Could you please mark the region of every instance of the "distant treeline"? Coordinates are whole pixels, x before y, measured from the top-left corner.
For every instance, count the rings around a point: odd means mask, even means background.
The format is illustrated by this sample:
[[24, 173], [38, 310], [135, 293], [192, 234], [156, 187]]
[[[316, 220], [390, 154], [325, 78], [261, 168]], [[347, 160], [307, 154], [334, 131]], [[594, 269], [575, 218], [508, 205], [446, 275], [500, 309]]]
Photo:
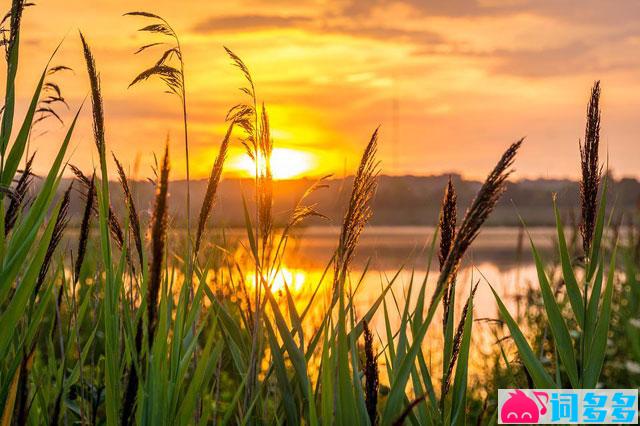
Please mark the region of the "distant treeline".
[[[431, 176], [380, 176], [378, 189], [373, 204], [373, 217], [370, 224], [374, 226], [404, 226], [433, 225], [437, 223], [441, 199], [449, 175]], [[487, 224], [495, 226], [518, 226], [519, 222], [516, 209], [530, 226], [549, 226], [554, 224], [550, 201], [553, 193], [557, 193], [558, 204], [567, 224], [571, 224], [578, 212], [571, 211], [579, 204], [578, 182], [569, 180], [536, 179], [511, 182]], [[245, 225], [242, 202], [243, 195], [250, 207], [253, 203], [253, 182], [248, 179], [233, 178], [222, 180], [210, 226], [236, 227]], [[316, 192], [309, 198], [328, 219], [317, 219], [306, 223], [317, 225], [339, 225], [345, 210], [353, 177], [326, 180], [327, 187]], [[637, 179], [625, 178], [617, 181], [609, 180], [609, 205], [615, 206], [614, 223], [638, 213], [640, 202], [640, 183]], [[317, 180], [311, 179], [275, 181], [273, 191], [275, 220], [283, 224], [299, 198]], [[185, 221], [186, 191], [186, 181], [172, 181], [170, 185], [170, 209], [174, 225], [180, 225]], [[480, 185], [478, 181], [464, 179], [459, 175], [451, 175], [458, 194], [459, 216], [463, 215]], [[139, 207], [144, 216], [151, 207], [155, 189], [150, 182], [140, 181], [132, 184]], [[197, 217], [206, 186], [206, 179], [191, 182], [192, 217]], [[72, 222], [81, 218], [81, 203], [76, 193], [71, 205]], [[117, 194], [122, 190], [117, 182], [111, 182], [111, 194]], [[125, 212], [123, 205], [114, 204], [115, 212]], [[124, 198], [116, 196], [111, 198], [118, 204]], [[68, 179], [60, 187], [62, 191], [72, 180]]]

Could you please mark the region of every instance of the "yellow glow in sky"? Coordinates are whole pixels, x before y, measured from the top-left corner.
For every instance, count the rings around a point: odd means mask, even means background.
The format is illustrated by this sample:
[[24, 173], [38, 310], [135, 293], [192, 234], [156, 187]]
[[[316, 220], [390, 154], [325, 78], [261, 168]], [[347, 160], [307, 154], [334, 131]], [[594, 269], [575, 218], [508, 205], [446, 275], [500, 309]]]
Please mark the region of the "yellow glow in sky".
[[[316, 158], [310, 153], [288, 148], [274, 148], [272, 155], [271, 162], [272, 172], [274, 179], [288, 179], [300, 177], [305, 175], [311, 173], [316, 166]], [[233, 172], [238, 172], [243, 175], [250, 176], [255, 176], [255, 162], [245, 153], [229, 160], [229, 169]]]
[[[224, 118], [229, 108], [247, 99], [237, 90], [246, 83], [222, 47], [226, 46], [240, 56], [251, 71], [259, 102], [267, 105], [275, 148], [282, 148], [273, 161], [276, 178], [352, 173], [373, 130], [381, 125], [379, 158], [383, 174], [425, 175], [458, 171], [468, 177], [483, 179], [505, 148], [516, 139], [527, 137], [517, 164], [517, 178], [579, 176], [577, 139], [584, 136], [584, 113], [590, 88], [596, 79], [602, 80], [602, 140], [616, 174], [638, 176], [640, 87], [640, 55], [628, 54], [640, 50], [640, 1], [618, 0], [612, 8], [607, 1], [584, 0], [578, 9], [572, 2], [517, 0], [420, 1], [416, 0], [302, 0], [290, 1], [233, 0], [212, 2], [157, 0], [47, 0], [25, 10], [22, 22], [20, 60], [16, 92], [16, 121], [23, 117], [44, 64], [64, 37], [51, 65], [67, 65], [75, 71], [49, 76], [59, 85], [70, 108], [58, 110], [66, 125], [53, 121], [39, 123], [30, 144], [36, 152], [35, 172], [46, 173], [74, 114], [89, 90], [78, 30], [82, 30], [93, 51], [101, 78], [108, 149], [122, 159], [127, 169], [136, 157], [145, 176], [169, 134], [173, 179], [184, 179], [186, 168], [183, 143], [181, 107], [176, 98], [163, 94], [164, 86], [156, 79], [128, 89], [133, 77], [156, 62], [165, 45], [134, 55], [140, 46], [165, 40], [137, 30], [148, 23], [143, 19], [121, 16], [125, 11], [141, 10], [160, 14], [179, 33], [185, 64], [190, 151], [194, 178], [206, 178], [226, 128]], [[73, 163], [88, 170], [96, 159], [89, 108], [86, 104], [73, 137]], [[253, 166], [248, 158], [241, 159], [239, 142], [233, 141], [226, 171], [246, 174]], [[290, 148], [311, 153], [283, 155]], [[0, 86], [6, 71], [0, 66]]]

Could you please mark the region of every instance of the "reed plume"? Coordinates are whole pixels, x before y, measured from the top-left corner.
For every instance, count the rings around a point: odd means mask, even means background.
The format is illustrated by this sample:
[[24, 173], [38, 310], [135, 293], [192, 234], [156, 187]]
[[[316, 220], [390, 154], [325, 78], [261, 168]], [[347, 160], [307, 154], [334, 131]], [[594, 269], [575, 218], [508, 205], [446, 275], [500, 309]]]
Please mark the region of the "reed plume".
[[453, 369], [459, 355], [464, 331], [464, 327], [469, 311], [470, 302], [473, 300], [479, 283], [476, 283], [473, 288], [471, 294], [467, 300], [463, 309], [461, 317], [457, 327], [453, 342], [453, 347], [451, 357], [442, 387], [442, 395], [441, 400], [443, 401], [450, 388]]
[[112, 155], [116, 165], [123, 193], [125, 197], [125, 201], [128, 211], [130, 225], [133, 232], [134, 240], [139, 260], [140, 267], [143, 268], [143, 250], [141, 226], [135, 203], [127, 177], [123, 167], [113, 152]]
[[92, 110], [94, 139], [96, 144], [97, 149], [101, 156], [104, 156], [105, 148], [104, 112], [103, 107], [103, 103], [100, 86], [100, 79], [96, 67], [95, 60], [87, 42], [86, 41], [81, 31], [80, 36], [87, 68], [91, 89]]
[[20, 426], [27, 425], [30, 405], [29, 402], [29, 376], [36, 347], [35, 342], [29, 351], [25, 348], [20, 365], [19, 379], [16, 394], [17, 396], [14, 411], [15, 424]]
[[63, 65], [59, 65], [48, 68], [47, 72], [48, 80], [43, 83], [42, 90], [43, 97], [40, 98], [35, 112], [38, 116], [32, 123], [32, 127], [38, 123], [52, 117], [56, 119], [60, 124], [64, 124], [63, 120], [56, 109], [57, 106], [63, 106], [68, 110], [69, 106], [61, 91], [60, 85], [50, 79], [55, 74], [65, 71], [73, 71], [70, 67]]
[[258, 207], [260, 231], [263, 245], [263, 257], [267, 252], [268, 244], [270, 240], [271, 233], [273, 225], [272, 211], [273, 197], [273, 181], [271, 164], [271, 160], [273, 148], [273, 140], [271, 139], [268, 115], [264, 103], [262, 106], [260, 134], [259, 154], [257, 158], [264, 164], [258, 166], [259, 173], [258, 186]]
[[512, 172], [510, 169], [521, 146], [524, 139], [520, 139], [509, 147], [504, 153], [492, 171], [488, 176], [468, 209], [455, 237], [447, 258], [442, 266], [437, 285], [430, 303], [429, 311], [431, 315], [444, 291], [451, 284], [457, 273], [461, 261], [468, 248], [478, 235], [480, 229], [494, 208], [500, 197], [506, 189], [506, 181]]
[[[193, 255], [192, 250], [191, 217], [190, 174], [190, 164], [189, 147], [187, 103], [186, 99], [185, 66], [180, 40], [177, 33], [172, 27], [167, 20], [156, 14], [144, 11], [125, 12], [125, 16], [141, 17], [152, 20], [153, 23], [139, 29], [140, 32], [153, 34], [168, 37], [171, 41], [168, 48], [164, 51], [153, 65], [139, 73], [129, 85], [131, 87], [152, 77], [156, 77], [163, 81], [167, 89], [166, 93], [178, 96], [182, 109], [183, 132], [185, 155], [185, 166], [187, 186], [186, 201], [187, 241], [187, 275], [188, 283], [191, 287], [192, 275], [192, 265]], [[142, 46], [134, 53], [138, 54], [156, 46], [165, 45], [165, 41], [150, 43]], [[193, 298], [193, 288], [191, 288], [191, 298]]]
[[[456, 230], [457, 209], [456, 205], [457, 201], [457, 195], [450, 176], [443, 198], [441, 213], [439, 223], [440, 236], [441, 236], [439, 251], [439, 259], [440, 271], [443, 268], [450, 251], [455, 238]], [[444, 289], [443, 300], [443, 306], [444, 310], [443, 319], [443, 330], [446, 326], [450, 310], [450, 304], [452, 293], [455, 289], [455, 277], [451, 277], [450, 284]]]
[[[11, 51], [16, 45], [20, 31], [20, 27], [23, 11], [25, 7], [33, 5], [35, 3], [26, 2], [23, 0], [12, 0], [12, 5], [10, 11], [6, 13], [0, 23], [0, 27], [2, 28], [2, 39], [0, 43], [5, 49], [5, 54], [8, 66], [11, 67], [12, 65], [9, 59]], [[7, 30], [4, 26], [7, 21], [9, 21], [9, 29]]]
[[327, 175], [322, 177], [312, 184], [299, 199], [287, 224], [285, 230], [284, 235], [287, 235], [290, 228], [294, 227], [310, 217], [317, 217], [325, 219], [329, 218], [317, 210], [317, 203], [311, 204], [305, 204], [305, 202], [309, 196], [318, 190], [329, 187], [325, 182], [331, 175]]
[[[124, 246], [124, 233], [115, 213], [112, 207], [109, 205], [108, 214], [108, 225], [111, 233], [114, 238], [119, 249], [122, 249]], [[129, 251], [127, 254], [128, 262], [131, 263], [129, 256]]]
[[373, 336], [370, 330], [368, 323], [365, 318], [363, 321], [363, 328], [365, 344], [364, 350], [365, 354], [364, 372], [365, 380], [365, 401], [368, 415], [371, 425], [377, 425], [377, 404], [379, 385], [379, 374], [377, 362], [373, 347]]
[[42, 264], [39, 273], [34, 290], [34, 297], [36, 297], [45, 279], [50, 266], [53, 255], [57, 247], [61, 240], [69, 220], [68, 215], [69, 212], [70, 196], [73, 184], [70, 184], [64, 194], [54, 226], [49, 244]]
[[209, 178], [199, 217], [195, 243], [194, 254], [197, 257], [200, 247], [202, 238], [204, 234], [206, 223], [212, 210], [223, 169], [227, 154], [230, 138], [235, 124], [231, 122], [221, 144]]
[[600, 86], [600, 81], [596, 81], [592, 87], [591, 94], [587, 109], [587, 120], [584, 139], [584, 145], [579, 141], [579, 146], [581, 161], [581, 177], [580, 188], [582, 221], [581, 219], [580, 230], [582, 236], [584, 253], [588, 256], [591, 247], [595, 225], [597, 212], [597, 199], [601, 175], [598, 153], [599, 152], [600, 126], [601, 113], [599, 105], [600, 95], [601, 91]]
[[[162, 277], [162, 268], [166, 242], [168, 206], [167, 202], [168, 190], [169, 161], [168, 142], [165, 146], [164, 155], [157, 178], [156, 187], [156, 193], [151, 221], [151, 262], [149, 266], [149, 283], [147, 287], [147, 326], [148, 348], [151, 349], [157, 324], [157, 311], [158, 295], [161, 287]], [[126, 389], [123, 396], [120, 424], [124, 426], [133, 423], [134, 408], [139, 382], [138, 373], [132, 360], [129, 364], [128, 369]], [[143, 321], [138, 321], [135, 338], [136, 357], [141, 357], [143, 340]]]
[[[86, 253], [87, 244], [91, 225], [91, 220], [95, 206], [96, 193], [95, 182], [95, 173], [93, 173], [91, 179], [85, 187], [86, 191], [85, 199], [85, 203], [78, 242], [77, 255], [74, 270], [74, 283], [77, 283], [79, 279], [82, 266]], [[79, 173], [83, 176], [81, 172]]]
[[5, 215], [5, 227], [4, 231], [6, 235], [13, 229], [20, 211], [24, 206], [25, 200], [33, 179], [32, 169], [32, 165], [35, 155], [34, 153], [27, 161], [23, 170], [19, 177], [13, 190], [13, 194]]
[[166, 144], [158, 181], [156, 188], [156, 194], [151, 224], [151, 261], [149, 273], [149, 283], [147, 289], [147, 297], [148, 333], [149, 347], [152, 347], [157, 319], [156, 319], [158, 296], [160, 290], [162, 278], [162, 267], [166, 243], [168, 207], [167, 202], [168, 191], [169, 157], [168, 144]]
[[[124, 233], [115, 213], [112, 206], [109, 205], [107, 222], [110, 233], [119, 249], [122, 249], [124, 245]], [[98, 191], [95, 187], [95, 178], [90, 178], [74, 165], [69, 165], [76, 178], [84, 187], [86, 192], [89, 193], [89, 187], [94, 186], [94, 191]], [[92, 209], [95, 215], [99, 215], [98, 207], [97, 203], [92, 204]], [[130, 265], [132, 265], [129, 253], [127, 251], [127, 260]]]
[[376, 191], [378, 171], [378, 164], [376, 160], [378, 132], [376, 128], [364, 152], [356, 175], [354, 179], [352, 191], [347, 211], [344, 218], [334, 267], [333, 297], [335, 301], [338, 296], [338, 287], [342, 285], [346, 276], [348, 268], [351, 262], [360, 236], [372, 213], [371, 211], [370, 202]]
[[258, 127], [257, 118], [257, 102], [255, 86], [250, 72], [248, 68], [241, 58], [228, 48], [224, 47], [225, 51], [231, 59], [234, 65], [240, 70], [248, 84], [239, 90], [250, 98], [250, 103], [241, 103], [234, 106], [229, 110], [226, 117], [226, 121], [230, 121], [235, 123], [244, 130], [246, 136], [241, 141], [248, 155], [256, 164], [256, 178], [258, 173], [258, 137], [256, 133]]
[[261, 253], [256, 253], [255, 260], [255, 275], [256, 289], [254, 299], [255, 313], [253, 317], [251, 350], [243, 406], [248, 407], [255, 391], [257, 379], [259, 348], [261, 344], [259, 340], [263, 304], [261, 300], [263, 283], [267, 285], [261, 271], [269, 269], [265, 262], [269, 257], [268, 247], [271, 236], [272, 222], [271, 216], [272, 192], [272, 181], [270, 160], [272, 145], [269, 128], [268, 116], [264, 107], [258, 124], [257, 101], [254, 84], [248, 68], [240, 58], [229, 49], [224, 48], [236, 67], [240, 69], [248, 85], [239, 89], [249, 97], [249, 103], [242, 103], [234, 106], [227, 113], [226, 120], [234, 123], [244, 130], [245, 136], [241, 141], [249, 157], [254, 161], [255, 169], [255, 215], [254, 234], [259, 241], [257, 246], [262, 248]]

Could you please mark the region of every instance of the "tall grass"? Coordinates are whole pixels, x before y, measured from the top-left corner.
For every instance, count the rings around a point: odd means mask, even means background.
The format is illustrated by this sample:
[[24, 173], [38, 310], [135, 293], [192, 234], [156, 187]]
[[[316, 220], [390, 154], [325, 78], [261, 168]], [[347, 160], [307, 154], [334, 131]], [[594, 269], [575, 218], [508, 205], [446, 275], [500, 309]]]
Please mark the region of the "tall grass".
[[[244, 99], [228, 111], [228, 129], [211, 168], [192, 246], [189, 217], [186, 251], [173, 242], [169, 206], [171, 170], [168, 141], [156, 171], [155, 194], [150, 221], [139, 214], [148, 207], [137, 205], [125, 167], [112, 155], [127, 213], [120, 219], [111, 205], [116, 193], [110, 193], [107, 127], [100, 84], [99, 59], [93, 56], [87, 37], [80, 35], [90, 89], [94, 143], [99, 160], [99, 171], [88, 173], [71, 166], [77, 182], [57, 198], [67, 152], [79, 114], [80, 105], [38, 190], [31, 185], [33, 157], [26, 149], [50, 65], [45, 66], [18, 131], [13, 131], [21, 15], [25, 3], [13, 0], [6, 42], [8, 68], [0, 147], [0, 402], [2, 425], [51, 423], [176, 425], [199, 424], [399, 424], [462, 425], [491, 416], [471, 416], [477, 397], [469, 376], [474, 328], [474, 297], [480, 287], [473, 281], [459, 310], [455, 299], [464, 293], [458, 272], [466, 255], [504, 191], [523, 140], [510, 144], [486, 178], [460, 222], [454, 184], [449, 180], [443, 196], [438, 232], [429, 243], [427, 265], [437, 256], [440, 271], [434, 286], [411, 270], [408, 281], [400, 285], [403, 268], [381, 282], [380, 292], [368, 307], [359, 302], [368, 267], [358, 276], [352, 271], [360, 240], [372, 215], [380, 164], [376, 156], [380, 135], [377, 128], [367, 140], [355, 175], [335, 250], [319, 281], [310, 285], [308, 298], [297, 300], [287, 281], [280, 292], [275, 291], [276, 276], [281, 273], [292, 230], [310, 217], [324, 217], [309, 200], [312, 193], [327, 186], [323, 178], [309, 188], [292, 209], [284, 227], [276, 227], [272, 210], [274, 182], [270, 159], [274, 145], [266, 106], [256, 97], [256, 85], [246, 63], [229, 49], [225, 51], [242, 74]], [[606, 179], [601, 185], [598, 155], [600, 85], [596, 82], [590, 99], [584, 146], [580, 147], [582, 163], [582, 257], [570, 252], [556, 205], [557, 247], [567, 296], [558, 301], [535, 245], [531, 242], [545, 312], [557, 355], [553, 373], [536, 355], [526, 334], [494, 290], [498, 308], [534, 387], [596, 387], [604, 361], [616, 275], [616, 246], [605, 241]], [[253, 200], [244, 198], [246, 245], [237, 249], [247, 260], [237, 260], [234, 248], [208, 231], [228, 151], [238, 137], [255, 164]], [[131, 12], [155, 22], [142, 30], [171, 37], [174, 42], [155, 65], [139, 75], [132, 84], [156, 75], [182, 101], [188, 176], [188, 145], [184, 66], [179, 40], [167, 21], [149, 12]], [[80, 192], [83, 204], [77, 241], [62, 249], [72, 191]], [[625, 252], [629, 294], [636, 292], [634, 246], [631, 242]], [[436, 333], [442, 365], [433, 366], [427, 346]], [[629, 307], [624, 322], [637, 317], [637, 302]], [[638, 335], [634, 328], [624, 328], [630, 342]], [[90, 237], [95, 231], [99, 236], [99, 250]], [[376, 318], [384, 324], [382, 331], [372, 327]], [[499, 356], [515, 369], [504, 350]], [[433, 321], [442, 306], [442, 322]], [[494, 384], [485, 382], [481, 384], [488, 393]]]
[[[563, 279], [566, 286], [566, 293], [577, 327], [574, 331], [579, 337], [576, 342], [569, 329], [569, 319], [564, 315], [552, 288], [542, 260], [531, 237], [530, 241], [549, 327], [553, 337], [557, 354], [555, 375], [551, 375], [536, 356], [524, 335], [493, 288], [500, 312], [510, 331], [519, 352], [522, 361], [535, 386], [542, 388], [560, 388], [566, 385], [575, 388], [594, 388], [597, 384], [605, 357], [616, 269], [616, 241], [612, 247], [605, 284], [604, 278], [606, 265], [603, 252], [602, 239], [605, 226], [605, 213], [607, 186], [606, 179], [600, 189], [600, 167], [598, 160], [600, 117], [599, 105], [600, 83], [596, 82], [593, 87], [588, 107], [584, 146], [580, 146], [582, 177], [580, 185], [582, 218], [580, 229], [583, 241], [584, 261], [581, 265], [573, 265], [571, 259], [575, 257], [569, 252], [560, 215], [553, 198], [557, 229], [557, 239]], [[576, 272], [578, 268], [583, 270], [580, 284]], [[596, 199], [600, 192], [600, 202]]]

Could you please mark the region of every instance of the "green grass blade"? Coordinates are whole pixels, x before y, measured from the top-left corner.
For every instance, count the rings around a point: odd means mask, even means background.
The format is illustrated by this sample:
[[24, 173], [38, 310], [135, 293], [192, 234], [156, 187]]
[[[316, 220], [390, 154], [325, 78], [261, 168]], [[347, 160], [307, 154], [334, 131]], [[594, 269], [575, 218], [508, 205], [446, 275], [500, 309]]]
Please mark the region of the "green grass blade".
[[38, 229], [43, 222], [53, 199], [60, 180], [60, 169], [76, 124], [78, 116], [82, 107], [79, 108], [69, 128], [62, 144], [51, 166], [48, 174], [28, 213], [16, 227], [9, 242], [0, 273], [0, 298], [4, 297], [10, 285], [14, 280], [36, 237]]
[[321, 418], [323, 424], [334, 424], [334, 380], [333, 380], [335, 368], [334, 359], [329, 353], [330, 349], [333, 350], [333, 346], [329, 338], [328, 326], [327, 328], [326, 326], [324, 334], [324, 343], [322, 347], [321, 382], [321, 395], [320, 400], [322, 417]]
[[553, 197], [553, 207], [555, 215], [559, 254], [560, 256], [562, 271], [567, 290], [569, 301], [579, 326], [584, 329], [584, 304], [581, 292], [576, 279], [571, 262], [564, 233], [563, 225], [560, 216], [555, 197]]
[[599, 315], [592, 342], [586, 354], [585, 371], [583, 382], [583, 387], [588, 389], [596, 387], [604, 361], [607, 344], [608, 333], [611, 317], [611, 309], [614, 286], [615, 271], [616, 249], [614, 248], [611, 258], [607, 279], [606, 289], [603, 296]]
[[54, 215], [50, 220], [41, 238], [36, 251], [22, 279], [9, 303], [0, 316], [0, 344], [0, 353], [4, 356], [11, 346], [11, 341], [15, 333], [18, 329], [18, 323], [24, 314], [28, 303], [31, 299], [33, 292], [41, 266], [46, 254], [53, 231], [57, 215], [60, 207], [60, 202], [57, 207]]
[[464, 324], [463, 335], [456, 366], [452, 392], [451, 412], [450, 421], [451, 425], [466, 425], [466, 407], [468, 376], [468, 365], [471, 342], [472, 329], [473, 323], [473, 295], [469, 295], [469, 302], [468, 313]]
[[522, 361], [533, 380], [536, 387], [539, 388], [553, 389], [557, 387], [554, 381], [544, 368], [529, 345], [521, 330], [492, 286], [490, 287], [498, 304], [499, 312], [505, 322], [518, 349]]
[[295, 396], [290, 386], [289, 379], [288, 380], [284, 359], [274, 332], [269, 320], [264, 318], [265, 326], [267, 331], [270, 348], [277, 380], [280, 390], [280, 395], [282, 399], [287, 420], [287, 424], [299, 424], [295, 401]]
[[275, 317], [276, 327], [283, 341], [285, 347], [295, 371], [301, 391], [304, 397], [304, 404], [314, 404], [312, 395], [309, 393], [311, 388], [309, 381], [305, 356], [303, 351], [295, 344], [295, 340], [290, 332], [285, 320], [281, 312], [277, 302], [268, 286], [265, 286], [265, 295], [268, 299]]
[[607, 180], [607, 175], [605, 174], [602, 183], [601, 196], [596, 221], [591, 251], [589, 258], [587, 278], [587, 282], [591, 280], [595, 272], [599, 262], [599, 258], [601, 254], [601, 244], [604, 228], [606, 207], [607, 189], [608, 185]]
[[553, 293], [544, 269], [544, 265], [535, 246], [530, 236], [529, 236], [533, 255], [546, 313], [548, 318], [548, 322], [554, 338], [559, 355], [563, 365], [566, 370], [572, 385], [575, 389], [579, 387], [579, 379], [576, 359], [573, 347], [573, 343], [567, 326]]
[[0, 153], [4, 158], [12, 130], [14, 116], [15, 102], [15, 83], [18, 69], [19, 55], [20, 34], [17, 32], [15, 41], [11, 47], [7, 63], [6, 89], [5, 94], [4, 111], [2, 115], [2, 121], [0, 129]]
[[598, 315], [598, 309], [600, 302], [604, 271], [604, 264], [601, 258], [594, 278], [591, 292], [587, 304], [587, 309], [585, 319], [584, 339], [586, 347], [588, 348], [592, 342], [593, 333], [596, 326]]
[[46, 68], [42, 73], [33, 95], [20, 129], [6, 159], [2, 176], [1, 183], [6, 186], [10, 184], [18, 168], [26, 147], [29, 134], [31, 130], [34, 115], [36, 111], [47, 70]]

